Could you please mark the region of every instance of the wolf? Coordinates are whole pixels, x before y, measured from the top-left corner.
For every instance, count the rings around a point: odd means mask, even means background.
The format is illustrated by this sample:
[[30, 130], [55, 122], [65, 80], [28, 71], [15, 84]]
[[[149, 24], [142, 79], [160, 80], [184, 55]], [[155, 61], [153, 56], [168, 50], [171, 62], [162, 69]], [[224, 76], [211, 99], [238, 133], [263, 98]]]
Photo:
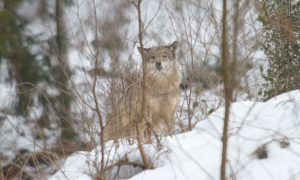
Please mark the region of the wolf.
[[[170, 44], [143, 49], [145, 68], [144, 78], [130, 84], [127, 88], [121, 101], [115, 110], [108, 119], [107, 123], [104, 129], [104, 140], [115, 140], [121, 138], [136, 138], [139, 134], [144, 143], [149, 139], [151, 135], [166, 135], [172, 135], [175, 122], [175, 113], [180, 101], [180, 90], [181, 74], [178, 61], [176, 59], [176, 53], [178, 42], [176, 41]], [[138, 50], [142, 55], [142, 50], [139, 46]], [[142, 84], [143, 80], [145, 81], [143, 87]]]

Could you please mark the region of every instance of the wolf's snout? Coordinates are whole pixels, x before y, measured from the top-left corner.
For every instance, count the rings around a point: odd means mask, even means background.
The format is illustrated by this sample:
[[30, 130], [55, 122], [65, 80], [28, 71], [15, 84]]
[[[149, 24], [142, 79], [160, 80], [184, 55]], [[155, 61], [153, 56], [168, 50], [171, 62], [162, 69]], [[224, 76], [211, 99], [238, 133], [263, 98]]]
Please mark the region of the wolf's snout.
[[163, 69], [162, 68], [161, 62], [156, 62], [156, 68], [159, 70]]

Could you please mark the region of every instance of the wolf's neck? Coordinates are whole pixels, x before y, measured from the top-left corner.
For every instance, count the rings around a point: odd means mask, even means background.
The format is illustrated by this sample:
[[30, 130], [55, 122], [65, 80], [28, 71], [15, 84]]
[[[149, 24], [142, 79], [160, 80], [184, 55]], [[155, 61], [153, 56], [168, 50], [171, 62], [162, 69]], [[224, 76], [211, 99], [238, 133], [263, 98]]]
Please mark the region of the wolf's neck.
[[171, 77], [166, 77], [159, 79], [147, 79], [146, 86], [146, 91], [151, 94], [157, 96], [169, 94], [174, 94], [179, 93], [180, 76], [173, 76]]

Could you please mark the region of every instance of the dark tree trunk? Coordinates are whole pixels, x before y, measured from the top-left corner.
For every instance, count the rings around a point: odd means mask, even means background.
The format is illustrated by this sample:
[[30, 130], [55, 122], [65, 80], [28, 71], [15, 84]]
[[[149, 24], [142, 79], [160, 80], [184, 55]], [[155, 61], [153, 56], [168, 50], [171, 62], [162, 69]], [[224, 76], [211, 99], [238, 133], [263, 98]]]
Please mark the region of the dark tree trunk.
[[67, 141], [74, 140], [76, 136], [76, 133], [72, 125], [72, 121], [73, 119], [71, 114], [70, 109], [72, 98], [72, 94], [70, 90], [69, 79], [71, 75], [71, 72], [68, 65], [68, 57], [67, 42], [68, 42], [65, 24], [64, 17], [64, 2], [61, 0], [56, 0], [56, 18], [55, 16], [56, 24], [56, 32], [57, 58], [58, 62], [57, 71], [58, 71], [57, 78], [57, 86], [60, 90], [60, 94], [58, 98], [59, 103], [57, 107], [58, 115], [60, 119], [62, 131], [61, 136], [63, 143], [66, 143]]

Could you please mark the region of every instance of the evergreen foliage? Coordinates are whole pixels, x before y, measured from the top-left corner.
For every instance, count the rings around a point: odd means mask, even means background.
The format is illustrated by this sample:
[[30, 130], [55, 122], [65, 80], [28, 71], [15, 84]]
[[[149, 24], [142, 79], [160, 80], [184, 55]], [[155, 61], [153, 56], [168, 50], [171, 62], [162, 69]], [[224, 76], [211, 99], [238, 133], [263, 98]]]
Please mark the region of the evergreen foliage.
[[15, 111], [18, 114], [22, 114], [26, 115], [29, 107], [33, 106], [33, 95], [35, 91], [37, 84], [43, 80], [45, 75], [42, 71], [41, 65], [37, 61], [37, 54], [32, 53], [29, 47], [35, 43], [34, 37], [25, 36], [23, 32], [25, 27], [28, 22], [17, 14], [17, 9], [20, 4], [23, 0], [6, 0], [2, 3], [4, 4], [4, 9], [0, 13], [0, 62], [4, 60], [8, 61], [11, 73], [10, 81], [15, 81], [17, 85], [18, 94], [19, 98]]
[[[41, 14], [40, 18], [48, 17], [48, 20], [62, 24], [63, 30], [57, 29], [57, 34], [54, 34], [54, 37], [49, 37], [48, 50], [46, 45], [40, 43], [39, 34], [29, 35], [25, 33], [27, 27], [30, 22], [26, 17], [21, 17], [18, 13], [23, 2], [38, 3], [25, 0], [3, 0], [3, 10], [0, 11], [0, 63], [4, 61], [7, 65], [10, 76], [8, 80], [11, 84], [16, 86], [18, 99], [12, 112], [25, 118], [29, 115], [33, 107], [38, 108], [42, 110], [42, 115], [36, 119], [39, 126], [45, 128], [49, 128], [50, 123], [55, 123], [60, 122], [59, 125], [62, 129], [62, 133], [61, 138], [69, 140], [73, 138], [76, 134], [70, 123], [72, 117], [70, 113], [72, 98], [68, 81], [71, 76], [71, 72], [68, 67], [67, 50], [68, 44], [67, 33], [64, 29], [63, 12], [63, 5], [61, 5], [60, 10], [55, 12], [60, 14], [55, 14], [55, 19], [48, 11], [49, 7], [47, 6], [50, 1], [56, 2], [56, 0], [41, 1], [43, 11], [39, 12]], [[61, 1], [61, 3], [69, 5], [73, 4], [71, 0]]]
[[261, 66], [260, 70], [265, 81], [264, 85], [264, 89], [259, 92], [266, 100], [281, 93], [300, 88], [300, 0], [293, 1], [277, 0], [268, 1], [270, 0], [264, 0], [260, 2], [264, 13], [258, 18], [263, 24], [264, 28], [263, 39], [263, 50], [268, 58], [268, 67], [265, 69]]

